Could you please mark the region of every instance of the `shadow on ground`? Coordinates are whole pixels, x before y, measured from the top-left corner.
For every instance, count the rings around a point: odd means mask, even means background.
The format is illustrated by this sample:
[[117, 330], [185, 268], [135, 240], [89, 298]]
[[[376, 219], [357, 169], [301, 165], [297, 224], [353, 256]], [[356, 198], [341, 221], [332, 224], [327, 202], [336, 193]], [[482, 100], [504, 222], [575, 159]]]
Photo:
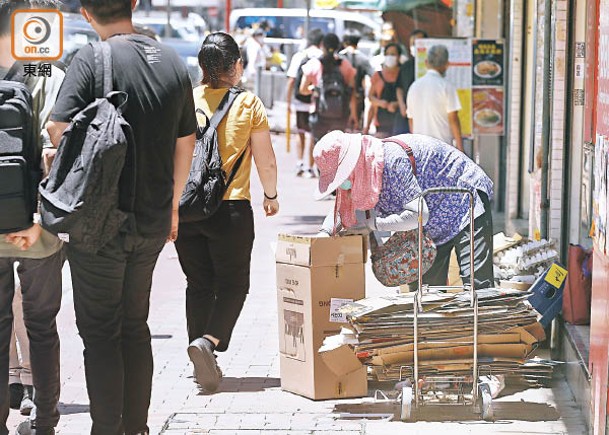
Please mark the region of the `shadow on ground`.
[[[498, 423], [512, 421], [526, 421], [530, 422], [553, 421], [559, 420], [560, 416], [556, 409], [552, 406], [544, 403], [524, 402], [526, 401], [514, 402], [501, 401], [493, 403], [494, 417], [494, 422]], [[457, 422], [482, 421], [480, 415], [475, 413], [472, 406], [440, 406], [419, 407], [413, 414], [413, 421], [438, 422]], [[336, 405], [333, 412], [341, 415], [341, 418], [349, 419], [349, 414], [356, 414], [360, 419], [362, 414], [394, 414], [394, 421], [400, 421], [400, 408], [398, 404], [386, 403], [362, 403], [360, 404], [340, 404]]]
[[66, 404], [59, 401], [58, 408], [60, 415], [65, 415], [84, 414], [89, 413], [90, 409], [88, 403], [87, 405], [81, 404]]
[[291, 226], [314, 225], [321, 226], [321, 225], [326, 217], [325, 215], [303, 215], [301, 216], [287, 216], [282, 220], [281, 225], [284, 226]]
[[[229, 393], [252, 392], [261, 392], [271, 388], [279, 388], [281, 384], [280, 378], [256, 377], [242, 377], [238, 378], [232, 377], [224, 377], [221, 382], [219, 389], [216, 393]], [[200, 394], [205, 395], [202, 391]]]

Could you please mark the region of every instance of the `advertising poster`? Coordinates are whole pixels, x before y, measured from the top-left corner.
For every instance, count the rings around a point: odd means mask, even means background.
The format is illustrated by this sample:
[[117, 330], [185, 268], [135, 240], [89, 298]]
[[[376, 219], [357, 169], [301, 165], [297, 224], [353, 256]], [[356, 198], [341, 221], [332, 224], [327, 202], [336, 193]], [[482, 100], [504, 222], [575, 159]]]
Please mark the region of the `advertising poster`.
[[502, 135], [504, 131], [504, 91], [502, 87], [486, 87], [482, 88], [472, 88], [473, 98], [473, 119], [474, 133], [482, 135]]
[[598, 246], [604, 254], [608, 253], [607, 239], [608, 195], [609, 193], [608, 188], [609, 166], [608, 162], [609, 158], [609, 137], [598, 134], [596, 140], [594, 165], [595, 167], [595, 187], [593, 197], [594, 229], [594, 237]]
[[416, 39], [416, 61], [415, 74], [416, 78], [420, 78], [426, 74], [427, 70], [425, 62], [427, 57], [427, 50], [435, 45], [445, 45], [449, 53], [449, 67], [446, 74], [446, 79], [452, 83], [457, 89], [461, 104], [462, 109], [459, 113], [459, 117], [463, 136], [469, 138], [472, 134], [472, 56], [471, 39], [441, 39], [427, 38], [427, 39]]
[[472, 68], [473, 132], [477, 135], [503, 135], [505, 130], [505, 112], [504, 85], [505, 69], [503, 40], [493, 40], [473, 39], [472, 44]]
[[504, 45], [502, 40], [472, 40], [473, 60], [473, 69], [472, 86], [495, 86], [504, 87]]
[[594, 232], [597, 245], [605, 255], [609, 252], [607, 233], [609, 208], [609, 132], [609, 14], [601, 12], [609, 7], [609, 0], [602, 0], [599, 12], [600, 24], [599, 29], [598, 64], [597, 87], [598, 85], [596, 120], [596, 137], [594, 167], [594, 189], [593, 198]]

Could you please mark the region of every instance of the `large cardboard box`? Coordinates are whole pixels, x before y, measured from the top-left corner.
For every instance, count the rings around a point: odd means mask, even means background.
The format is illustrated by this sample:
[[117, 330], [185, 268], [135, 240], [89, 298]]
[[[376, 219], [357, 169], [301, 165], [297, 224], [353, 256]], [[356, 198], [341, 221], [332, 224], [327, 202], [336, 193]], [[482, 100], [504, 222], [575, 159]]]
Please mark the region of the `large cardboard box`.
[[280, 235], [276, 255], [281, 385], [283, 389], [315, 400], [367, 396], [366, 367], [348, 373], [336, 374], [323, 361], [318, 351], [325, 337], [338, 334], [347, 321], [336, 311], [344, 301], [358, 300], [365, 297], [365, 279], [364, 262], [366, 257], [364, 241], [361, 236], [354, 236], [335, 238], [320, 238]]

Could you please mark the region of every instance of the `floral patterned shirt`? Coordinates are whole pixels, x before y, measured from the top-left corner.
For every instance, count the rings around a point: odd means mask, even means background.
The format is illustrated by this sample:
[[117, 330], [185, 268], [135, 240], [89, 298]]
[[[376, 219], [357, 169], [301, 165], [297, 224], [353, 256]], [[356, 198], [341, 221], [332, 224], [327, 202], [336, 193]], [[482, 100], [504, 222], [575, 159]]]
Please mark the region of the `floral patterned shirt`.
[[[454, 187], [467, 188], [475, 194], [474, 219], [484, 214], [484, 205], [477, 191], [484, 192], [491, 201], [493, 194], [493, 182], [480, 167], [465, 155], [452, 146], [428, 136], [410, 134], [396, 136], [411, 147], [415, 160], [417, 173], [414, 177], [410, 160], [406, 152], [400, 145], [393, 143], [384, 143], [385, 162], [381, 194], [375, 209], [378, 215], [382, 217], [403, 212], [407, 204], [419, 197], [424, 190], [434, 187]], [[445, 244], [458, 235], [469, 223], [469, 197], [461, 194], [430, 194], [425, 197], [429, 212], [429, 220], [424, 228], [437, 245]]]

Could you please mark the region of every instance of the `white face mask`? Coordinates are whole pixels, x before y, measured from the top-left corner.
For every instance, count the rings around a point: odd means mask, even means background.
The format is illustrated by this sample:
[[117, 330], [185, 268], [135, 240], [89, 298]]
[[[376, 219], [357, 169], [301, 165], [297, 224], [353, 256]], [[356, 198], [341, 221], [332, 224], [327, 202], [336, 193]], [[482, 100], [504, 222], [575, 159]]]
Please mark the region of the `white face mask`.
[[410, 45], [410, 53], [412, 57], [416, 57], [416, 48], [413, 44], [411, 47]]
[[387, 55], [389, 56], [385, 56], [384, 62], [385, 66], [389, 67], [390, 68], [394, 67], [398, 65], [398, 57], [393, 55]]

